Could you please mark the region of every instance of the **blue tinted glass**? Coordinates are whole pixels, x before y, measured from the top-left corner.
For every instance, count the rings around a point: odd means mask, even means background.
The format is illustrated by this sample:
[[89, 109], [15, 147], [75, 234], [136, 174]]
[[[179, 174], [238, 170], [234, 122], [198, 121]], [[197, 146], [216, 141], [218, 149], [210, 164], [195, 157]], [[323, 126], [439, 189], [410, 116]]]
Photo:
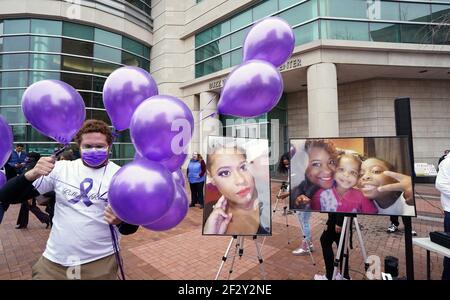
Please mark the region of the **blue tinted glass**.
[[28, 85], [28, 72], [24, 71], [19, 71], [21, 72], [0, 72], [1, 84], [2, 87], [27, 87]]
[[122, 38], [120, 35], [110, 32], [97, 28], [95, 28], [95, 41], [98, 42], [108, 45], [109, 45], [121, 48], [122, 46]]
[[141, 44], [135, 41], [125, 37], [123, 37], [122, 45], [123, 49], [127, 50], [138, 55], [144, 56], [144, 46]]
[[246, 28], [232, 34], [231, 37], [231, 49], [238, 47], [243, 45], [245, 37], [249, 30], [249, 28]]
[[94, 28], [89, 26], [68, 22], [64, 22], [63, 25], [63, 35], [66, 36], [81, 39], [90, 40], [94, 40]]
[[106, 60], [119, 63], [121, 62], [121, 50], [115, 49], [108, 47], [96, 44], [94, 46], [94, 57], [97, 58]]
[[426, 44], [431, 43], [432, 36], [431, 31], [431, 27], [427, 25], [404, 24], [400, 24], [401, 36], [401, 42], [404, 43], [409, 43]]
[[320, 24], [321, 28], [321, 38], [324, 39], [349, 40], [369, 41], [368, 23], [364, 22], [338, 21], [322, 20]]
[[48, 79], [55, 80], [60, 80], [60, 73], [58, 72], [49, 72], [32, 71], [29, 75], [29, 84], [32, 84], [39, 81], [44, 80], [50, 80]]
[[266, 17], [275, 12], [278, 10], [278, 5], [277, 0], [266, 0], [259, 4], [254, 7], [253, 8], [253, 21], [256, 21], [262, 18]]
[[17, 19], [13, 20], [4, 20], [4, 34], [8, 34], [29, 33], [30, 29], [30, 20], [28, 19]]
[[57, 35], [61, 35], [62, 31], [62, 22], [60, 21], [45, 20], [39, 19], [32, 19], [31, 22], [31, 32], [33, 33], [42, 34]]
[[1, 62], [0, 67], [3, 69], [27, 69], [28, 67], [28, 54], [3, 54], [1, 58]]
[[400, 19], [399, 8], [399, 3], [397, 2], [383, 1], [374, 1], [369, 3], [368, 2], [367, 14], [369, 19], [374, 20], [398, 20]]
[[234, 66], [239, 64], [242, 63], [243, 53], [243, 49], [241, 48], [238, 49], [231, 52], [231, 66]]
[[231, 30], [232, 31], [236, 30], [244, 26], [248, 25], [252, 23], [252, 10], [250, 9], [236, 16], [235, 16], [230, 20]]
[[450, 24], [450, 5], [434, 5], [433, 3], [432, 8], [432, 22], [439, 23], [445, 23]]
[[431, 19], [431, 8], [430, 4], [426, 4], [406, 3], [400, 3], [400, 19], [405, 21], [424, 22], [429, 22]]
[[332, 0], [320, 0], [320, 12], [321, 16], [341, 17], [354, 18], [367, 18], [367, 5], [366, 1], [360, 0], [338, 0], [340, 1]]
[[281, 13], [278, 16], [284, 19], [292, 26], [299, 24], [317, 17], [317, 8], [316, 1], [310, 1], [297, 6], [296, 6]]
[[279, 8], [280, 10], [292, 5], [296, 4], [297, 3], [302, 2], [299, 0], [278, 0], [279, 4]]
[[61, 51], [61, 38], [57, 38], [41, 36], [32, 36], [31, 39], [31, 51], [46, 52], [53, 52], [60, 53]]
[[7, 52], [12, 51], [28, 51], [29, 49], [29, 36], [15, 36], [13, 37], [4, 37], [3, 40], [3, 51]]
[[211, 37], [211, 30], [209, 29], [206, 30], [196, 35], [195, 40], [195, 46], [197, 47], [206, 43], [212, 40]]
[[0, 90], [0, 105], [19, 105], [21, 104], [21, 100], [23, 93], [26, 90], [22, 89], [2, 89], [4, 90]]
[[25, 118], [22, 112], [21, 107], [2, 107], [4, 108], [0, 108], [0, 115], [4, 117], [8, 123], [26, 123]]
[[61, 66], [61, 59], [60, 55], [38, 54], [31, 54], [30, 57], [30, 68], [33, 69], [57, 70], [60, 70]]
[[314, 21], [316, 22], [309, 23], [296, 28], [294, 30], [296, 45], [302, 45], [312, 41], [320, 39], [319, 38], [319, 32], [318, 21]]
[[379, 23], [370, 23], [370, 35], [371, 41], [384, 42], [396, 42], [396, 43], [400, 42], [400, 28], [399, 24]]

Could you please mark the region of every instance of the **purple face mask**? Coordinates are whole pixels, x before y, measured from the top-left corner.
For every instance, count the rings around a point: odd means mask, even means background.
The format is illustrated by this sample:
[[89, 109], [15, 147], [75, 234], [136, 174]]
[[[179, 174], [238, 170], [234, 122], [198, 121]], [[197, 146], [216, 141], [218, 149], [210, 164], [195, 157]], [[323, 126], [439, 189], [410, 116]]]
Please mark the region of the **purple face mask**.
[[84, 163], [89, 166], [92, 167], [98, 167], [102, 165], [108, 158], [108, 148], [92, 148], [90, 149], [83, 149], [81, 152], [81, 157]]

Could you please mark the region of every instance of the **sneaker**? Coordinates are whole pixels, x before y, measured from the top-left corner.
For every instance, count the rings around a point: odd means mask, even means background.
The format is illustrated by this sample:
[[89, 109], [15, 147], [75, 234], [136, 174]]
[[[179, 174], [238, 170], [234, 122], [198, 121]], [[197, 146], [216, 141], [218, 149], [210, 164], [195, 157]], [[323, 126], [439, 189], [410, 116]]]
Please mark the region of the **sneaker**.
[[315, 274], [314, 279], [315, 280], [328, 280], [328, 277], [327, 279], [326, 275]]
[[335, 280], [349, 280], [343, 276], [342, 275], [342, 274], [338, 272], [336, 275]]
[[412, 231], [412, 236], [417, 236], [417, 232], [413, 230]]
[[387, 232], [388, 233], [393, 233], [399, 230], [397, 226], [394, 224], [392, 224], [388, 227]]
[[309, 245], [309, 249], [311, 252], [315, 252], [313, 251], [315, 250], [313, 245], [311, 241], [308, 241]]
[[309, 242], [309, 248], [308, 250], [308, 245], [306, 240], [303, 240], [301, 246], [298, 248], [292, 251], [292, 254], [296, 256], [299, 256], [306, 255], [310, 254], [310, 251], [313, 251], [312, 247], [312, 243]]

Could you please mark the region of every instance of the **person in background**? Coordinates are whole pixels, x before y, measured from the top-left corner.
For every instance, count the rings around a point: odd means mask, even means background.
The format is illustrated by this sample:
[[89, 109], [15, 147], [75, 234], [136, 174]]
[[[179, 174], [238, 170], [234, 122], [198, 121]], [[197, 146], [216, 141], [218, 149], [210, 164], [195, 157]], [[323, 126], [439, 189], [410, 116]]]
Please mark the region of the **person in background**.
[[26, 161], [27, 156], [26, 152], [23, 150], [24, 146], [23, 144], [17, 144], [15, 149], [12, 153], [9, 161], [8, 162], [9, 165], [15, 169], [18, 175], [22, 174], [26, 165], [25, 159]]
[[[36, 198], [32, 197], [26, 201], [22, 202], [16, 224], [16, 229], [23, 229], [27, 228], [29, 220], [29, 211], [31, 211], [41, 223], [46, 224], [46, 230], [50, 225], [50, 221], [49, 216], [38, 208], [36, 204]], [[34, 168], [40, 158], [40, 154], [35, 152], [31, 152], [27, 154], [25, 172]]]
[[443, 155], [439, 158], [437, 166], [437, 171], [439, 171], [439, 166], [440, 164], [446, 157], [450, 152], [450, 150], [445, 150]]
[[[297, 211], [297, 217], [302, 229], [303, 233], [303, 239], [299, 247], [291, 252], [292, 254], [298, 256], [306, 255], [315, 250], [312, 242], [310, 224], [311, 211]], [[280, 158], [277, 170], [279, 174], [285, 176], [285, 181], [289, 181], [288, 174], [289, 176], [290, 161], [290, 157], [289, 152], [283, 154]], [[280, 198], [283, 199], [289, 196], [289, 192], [285, 192], [280, 194]], [[302, 234], [302, 232], [299, 233]]]
[[[447, 156], [440, 164], [440, 168], [437, 176], [435, 185], [437, 189], [441, 192], [441, 202], [444, 212], [444, 232], [450, 232], [450, 156]], [[443, 264], [443, 269], [442, 280], [450, 280], [450, 258], [445, 256]]]
[[[5, 173], [7, 181], [8, 180], [9, 180], [16, 177], [17, 175], [16, 169], [7, 163], [6, 163], [2, 171], [3, 172]], [[0, 224], [1, 224], [4, 214], [7, 210], [9, 208], [9, 204], [5, 202], [0, 201], [0, 215], [1, 213], [0, 220]], [[9, 161], [11, 158], [10, 156]]]
[[191, 193], [191, 202], [190, 207], [194, 207], [198, 203], [202, 209], [204, 205], [203, 189], [205, 181], [206, 169], [206, 165], [202, 157], [198, 152], [194, 152], [192, 157], [188, 165], [187, 170], [187, 177], [189, 182]]

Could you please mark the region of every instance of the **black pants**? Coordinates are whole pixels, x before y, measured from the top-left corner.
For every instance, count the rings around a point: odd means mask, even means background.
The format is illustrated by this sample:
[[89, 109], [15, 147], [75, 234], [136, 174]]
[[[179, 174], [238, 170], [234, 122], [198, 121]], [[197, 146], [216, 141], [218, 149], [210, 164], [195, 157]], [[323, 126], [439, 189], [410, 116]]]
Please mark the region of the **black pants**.
[[191, 205], [199, 204], [202, 206], [204, 205], [204, 201], [203, 192], [204, 182], [201, 182], [197, 183], [190, 183], [191, 195]]
[[32, 205], [30, 206], [27, 201], [23, 202], [22, 202], [17, 221], [17, 225], [21, 227], [25, 227], [28, 225], [29, 217], [29, 211], [30, 211], [38, 218], [41, 223], [48, 223], [49, 221], [49, 216], [38, 208], [36, 204], [36, 200], [34, 198], [32, 201]]
[[[329, 226], [322, 234], [320, 240], [323, 253], [323, 256], [326, 268], [326, 276], [330, 281], [332, 278], [334, 269], [334, 265], [335, 257], [332, 246], [334, 242], [339, 246], [340, 233], [336, 233], [334, 226]], [[345, 265], [343, 274], [345, 278], [349, 279], [349, 257], [347, 257]], [[342, 249], [340, 259], [341, 263], [343, 259], [344, 249]], [[340, 268], [342, 274], [342, 262]]]
[[398, 227], [400, 225], [399, 221], [399, 217], [397, 216], [390, 216], [391, 225], [392, 224], [393, 224]]
[[[450, 258], [448, 257], [444, 257], [444, 261], [443, 265], [444, 265], [442, 277], [442, 280], [450, 280]], [[446, 232], [450, 232], [450, 212], [446, 211], [444, 211], [444, 231]]]

